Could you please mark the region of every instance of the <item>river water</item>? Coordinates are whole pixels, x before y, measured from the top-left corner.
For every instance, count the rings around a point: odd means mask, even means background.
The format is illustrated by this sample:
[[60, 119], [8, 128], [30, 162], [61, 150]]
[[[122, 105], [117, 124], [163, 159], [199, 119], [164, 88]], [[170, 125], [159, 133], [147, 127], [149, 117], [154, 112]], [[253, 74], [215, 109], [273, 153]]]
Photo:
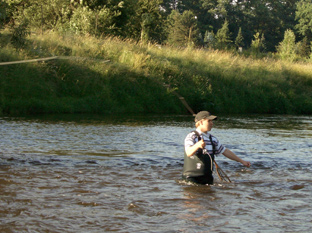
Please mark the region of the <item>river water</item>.
[[194, 128], [193, 117], [187, 116], [121, 116], [109, 117], [80, 115], [70, 116], [50, 116], [14, 118], [0, 117], [0, 232], [177, 232], [312, 232], [312, 156], [312, 116], [219, 116], [211, 132], [227, 147], [244, 159], [252, 163], [251, 167], [247, 168], [222, 156], [216, 158], [220, 166], [231, 179], [232, 183], [221, 182], [215, 175], [215, 184], [211, 186], [196, 186], [183, 183], [180, 179], [183, 165], [183, 143], [185, 136]]

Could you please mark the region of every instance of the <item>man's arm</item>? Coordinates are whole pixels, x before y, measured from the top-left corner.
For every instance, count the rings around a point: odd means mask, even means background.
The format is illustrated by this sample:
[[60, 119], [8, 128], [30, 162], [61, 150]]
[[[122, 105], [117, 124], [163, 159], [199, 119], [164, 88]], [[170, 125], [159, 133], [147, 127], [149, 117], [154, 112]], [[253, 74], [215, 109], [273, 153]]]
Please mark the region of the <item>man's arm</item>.
[[192, 146], [187, 147], [185, 150], [187, 156], [190, 157], [194, 155], [198, 149], [203, 148], [201, 149], [205, 148], [206, 145], [203, 139], [199, 141]]
[[238, 157], [235, 153], [228, 149], [224, 149], [226, 150], [223, 153], [223, 155], [232, 160], [239, 162], [245, 166], [248, 167], [252, 166], [251, 165], [251, 163], [247, 161], [245, 161]]

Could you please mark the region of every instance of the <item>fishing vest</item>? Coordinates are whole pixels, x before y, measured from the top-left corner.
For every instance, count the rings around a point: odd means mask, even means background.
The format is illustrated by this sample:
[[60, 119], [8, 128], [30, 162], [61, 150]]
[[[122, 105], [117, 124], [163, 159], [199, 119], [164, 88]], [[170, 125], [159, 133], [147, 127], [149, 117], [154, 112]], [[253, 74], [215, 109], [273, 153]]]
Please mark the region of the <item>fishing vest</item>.
[[[212, 164], [214, 160], [215, 148], [214, 144], [212, 142], [211, 134], [209, 138], [212, 145], [213, 151], [210, 155], [206, 153], [203, 153], [203, 149], [198, 149], [194, 155], [189, 157], [185, 152], [184, 157], [183, 176], [186, 177], [194, 177], [212, 175]], [[198, 141], [201, 140], [201, 137], [197, 131], [192, 131], [196, 134]]]

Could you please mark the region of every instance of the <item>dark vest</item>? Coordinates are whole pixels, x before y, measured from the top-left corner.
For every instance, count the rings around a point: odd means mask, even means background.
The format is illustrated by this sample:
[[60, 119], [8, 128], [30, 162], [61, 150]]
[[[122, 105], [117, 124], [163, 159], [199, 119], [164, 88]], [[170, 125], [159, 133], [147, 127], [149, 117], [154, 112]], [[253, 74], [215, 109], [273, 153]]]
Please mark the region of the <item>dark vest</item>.
[[[208, 176], [212, 176], [211, 164], [214, 160], [214, 144], [212, 143], [212, 139], [210, 135], [210, 140], [212, 144], [213, 149], [213, 153], [209, 156], [207, 153], [203, 153], [203, 149], [198, 149], [196, 153], [192, 156], [188, 157], [185, 152], [184, 158], [183, 175], [185, 177], [191, 177]], [[197, 131], [193, 131], [196, 135], [199, 141], [200, 139], [201, 141], [201, 136], [199, 135]]]

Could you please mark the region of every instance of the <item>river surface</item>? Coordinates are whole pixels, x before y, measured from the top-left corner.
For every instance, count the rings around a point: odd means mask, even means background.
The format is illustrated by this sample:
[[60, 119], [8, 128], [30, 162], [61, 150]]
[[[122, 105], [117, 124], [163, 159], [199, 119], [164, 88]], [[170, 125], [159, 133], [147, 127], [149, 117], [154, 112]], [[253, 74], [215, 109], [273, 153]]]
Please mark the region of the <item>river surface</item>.
[[193, 116], [121, 116], [109, 117], [80, 115], [56, 116], [49, 115], [40, 117], [0, 118], [0, 232], [124, 232], [294, 232], [312, 232], [312, 116], [219, 116], [211, 132], [228, 148], [244, 159], [252, 163], [252, 167], [248, 168], [221, 155], [215, 159], [231, 179], [232, 183], [221, 182], [215, 175], [215, 184], [211, 186], [195, 186], [181, 182], [183, 162], [183, 142], [185, 137], [194, 127]]

